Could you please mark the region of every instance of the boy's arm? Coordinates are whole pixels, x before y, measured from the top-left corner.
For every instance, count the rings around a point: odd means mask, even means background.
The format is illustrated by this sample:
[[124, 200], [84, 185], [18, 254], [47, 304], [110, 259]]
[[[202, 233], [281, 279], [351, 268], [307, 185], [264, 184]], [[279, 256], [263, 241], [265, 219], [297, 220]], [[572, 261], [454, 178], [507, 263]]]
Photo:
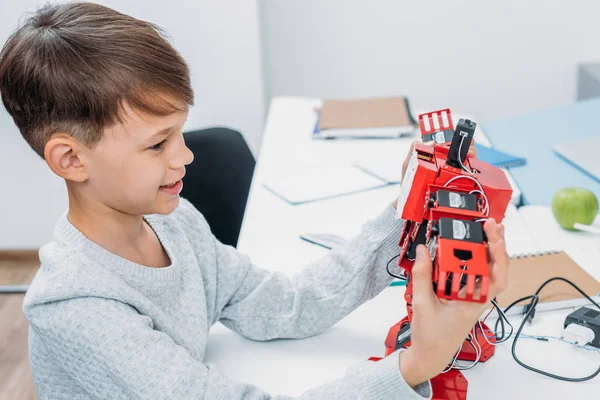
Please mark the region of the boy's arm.
[[[288, 397], [270, 395], [255, 386], [228, 380], [214, 365], [205, 364], [195, 359], [182, 347], [178, 345], [167, 335], [153, 329], [151, 320], [127, 305], [114, 300], [91, 297], [85, 297], [36, 305], [25, 309], [33, 331], [49, 352], [56, 369], [66, 371], [73, 380], [93, 398], [131, 399], [135, 398], [170, 399], [283, 399]], [[400, 373], [398, 366], [398, 355], [394, 354], [387, 359], [376, 363], [366, 362], [349, 369], [345, 377], [306, 392], [299, 398], [356, 399], [422, 399], [423, 397], [408, 386]], [[422, 385], [418, 390], [426, 396], [430, 394], [429, 385]], [[44, 379], [43, 372], [38, 372], [35, 377], [38, 382]]]
[[391, 204], [377, 217], [364, 225], [360, 234], [347, 245], [329, 252], [327, 256], [307, 266], [297, 276], [289, 277], [284, 273], [265, 270], [253, 265], [249, 258], [232, 247], [221, 244], [210, 232], [201, 214], [185, 200], [182, 204], [188, 221], [198, 221], [200, 231], [205, 231], [204, 238], [209, 237], [213, 244], [214, 257], [216, 261], [215, 276], [216, 295], [213, 322], [220, 320], [223, 324], [249, 338], [256, 340], [268, 340], [278, 338], [304, 338], [320, 333], [340, 320], [364, 302], [372, 298], [389, 285], [393, 278], [386, 272], [386, 265], [398, 252], [398, 242], [403, 222], [395, 219], [395, 209]]

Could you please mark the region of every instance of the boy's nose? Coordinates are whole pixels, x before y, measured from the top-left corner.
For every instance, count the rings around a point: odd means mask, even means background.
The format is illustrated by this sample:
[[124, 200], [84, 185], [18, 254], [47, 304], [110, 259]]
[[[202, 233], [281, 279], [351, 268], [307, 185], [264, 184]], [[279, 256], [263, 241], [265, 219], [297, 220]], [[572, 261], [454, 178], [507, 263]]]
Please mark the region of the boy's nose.
[[188, 165], [192, 163], [194, 159], [194, 155], [192, 151], [184, 144], [185, 157], [184, 160], [184, 165]]
[[194, 155], [192, 151], [186, 146], [183, 140], [181, 140], [181, 144], [171, 161], [171, 168], [176, 170], [190, 164], [194, 159]]

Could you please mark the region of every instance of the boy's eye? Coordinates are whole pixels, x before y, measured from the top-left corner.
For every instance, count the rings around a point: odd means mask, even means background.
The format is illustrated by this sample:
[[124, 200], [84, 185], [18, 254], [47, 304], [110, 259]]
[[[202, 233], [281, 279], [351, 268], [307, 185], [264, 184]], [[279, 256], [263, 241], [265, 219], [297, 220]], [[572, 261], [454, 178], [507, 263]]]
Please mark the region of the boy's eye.
[[148, 148], [155, 151], [158, 151], [162, 149], [164, 144], [166, 141], [166, 139]]

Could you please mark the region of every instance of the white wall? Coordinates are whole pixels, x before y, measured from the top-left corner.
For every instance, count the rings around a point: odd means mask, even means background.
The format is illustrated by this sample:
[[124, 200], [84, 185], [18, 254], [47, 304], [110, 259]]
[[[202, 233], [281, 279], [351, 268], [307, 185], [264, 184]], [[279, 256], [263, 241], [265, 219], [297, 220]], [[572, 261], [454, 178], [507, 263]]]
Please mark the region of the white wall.
[[[165, 29], [190, 65], [197, 106], [191, 112], [186, 129], [225, 124], [242, 131], [256, 154], [260, 143], [265, 110], [271, 97], [278, 95], [298, 95], [316, 97], [350, 97], [407, 94], [415, 108], [450, 108], [470, 113], [480, 121], [562, 105], [575, 100], [576, 66], [578, 62], [600, 60], [600, 24], [595, 20], [600, 13], [600, 2], [593, 0], [507, 0], [500, 2], [473, 0], [369, 0], [259, 0], [261, 24], [257, 20], [257, 0], [144, 0], [99, 0], [118, 10], [156, 23]], [[27, 147], [4, 109], [0, 107], [0, 249], [36, 247], [50, 239], [54, 223], [66, 206], [66, 196], [63, 185]], [[45, 2], [41, 0], [0, 0], [0, 43], [4, 42], [23, 13]]]
[[297, 95], [317, 97], [344, 97], [407, 94], [414, 107], [435, 109], [448, 107], [470, 113], [480, 121], [562, 105], [575, 100], [576, 66], [581, 61], [600, 60], [600, 26], [597, 19], [600, 12], [600, 3], [596, 0], [506, 0], [498, 2], [475, 0], [440, 0], [432, 1], [384, 0], [358, 1], [314, 0], [292, 1], [260, 0], [262, 22], [266, 99], [279, 95]]
[[[204, 0], [144, 0], [113, 0], [109, 1], [96, 1], [138, 18], [149, 20], [164, 28], [172, 38], [176, 47], [190, 65], [193, 85], [196, 95], [196, 106], [192, 109], [185, 130], [214, 125], [226, 125], [243, 132], [253, 151], [257, 153], [264, 122], [264, 113], [257, 1], [239, 0], [216, 1]], [[27, 147], [3, 106], [0, 106], [0, 249], [13, 248], [36, 248], [51, 239], [52, 230], [57, 219], [67, 206], [67, 199], [63, 183], [49, 172], [43, 161]], [[24, 12], [33, 10], [46, 1], [22, 0], [18, 2], [10, 0], [0, 0], [0, 43], [4, 43], [17, 24], [20, 17]]]

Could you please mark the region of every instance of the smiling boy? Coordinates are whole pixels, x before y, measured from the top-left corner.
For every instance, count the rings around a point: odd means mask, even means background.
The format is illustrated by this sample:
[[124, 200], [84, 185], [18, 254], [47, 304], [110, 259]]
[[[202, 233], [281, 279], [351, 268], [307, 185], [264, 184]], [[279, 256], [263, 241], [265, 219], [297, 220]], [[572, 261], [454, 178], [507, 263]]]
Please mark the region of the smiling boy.
[[[187, 201], [179, 198], [186, 166], [193, 161], [193, 155], [185, 145], [182, 130], [193, 96], [187, 65], [156, 26], [88, 2], [44, 7], [30, 17], [9, 39], [0, 54], [0, 96], [25, 140], [45, 161], [51, 170], [66, 181], [70, 209], [59, 219], [52, 241], [40, 250], [41, 267], [26, 296], [23, 309], [30, 323], [30, 360], [37, 389], [41, 399], [196, 399], [258, 399], [279, 398], [249, 384], [230, 381], [217, 367], [203, 362], [210, 327], [218, 321], [248, 338], [263, 341], [278, 338], [304, 338], [324, 331], [389, 285], [391, 279], [384, 266], [398, 251], [397, 241], [404, 222], [395, 220], [392, 203], [375, 219], [367, 223], [351, 244], [306, 267], [303, 272], [292, 278], [253, 266], [246, 256], [216, 240], [202, 215]], [[336, 381], [307, 391], [302, 397], [332, 399], [418, 399], [431, 397], [430, 378], [438, 374], [450, 360], [485, 306], [460, 302], [439, 302], [431, 288], [431, 260], [421, 245], [413, 272], [414, 286], [412, 346], [381, 361], [357, 364]], [[492, 278], [490, 292], [492, 296], [505, 288], [507, 264], [502, 227], [490, 220], [485, 227], [490, 243]]]

